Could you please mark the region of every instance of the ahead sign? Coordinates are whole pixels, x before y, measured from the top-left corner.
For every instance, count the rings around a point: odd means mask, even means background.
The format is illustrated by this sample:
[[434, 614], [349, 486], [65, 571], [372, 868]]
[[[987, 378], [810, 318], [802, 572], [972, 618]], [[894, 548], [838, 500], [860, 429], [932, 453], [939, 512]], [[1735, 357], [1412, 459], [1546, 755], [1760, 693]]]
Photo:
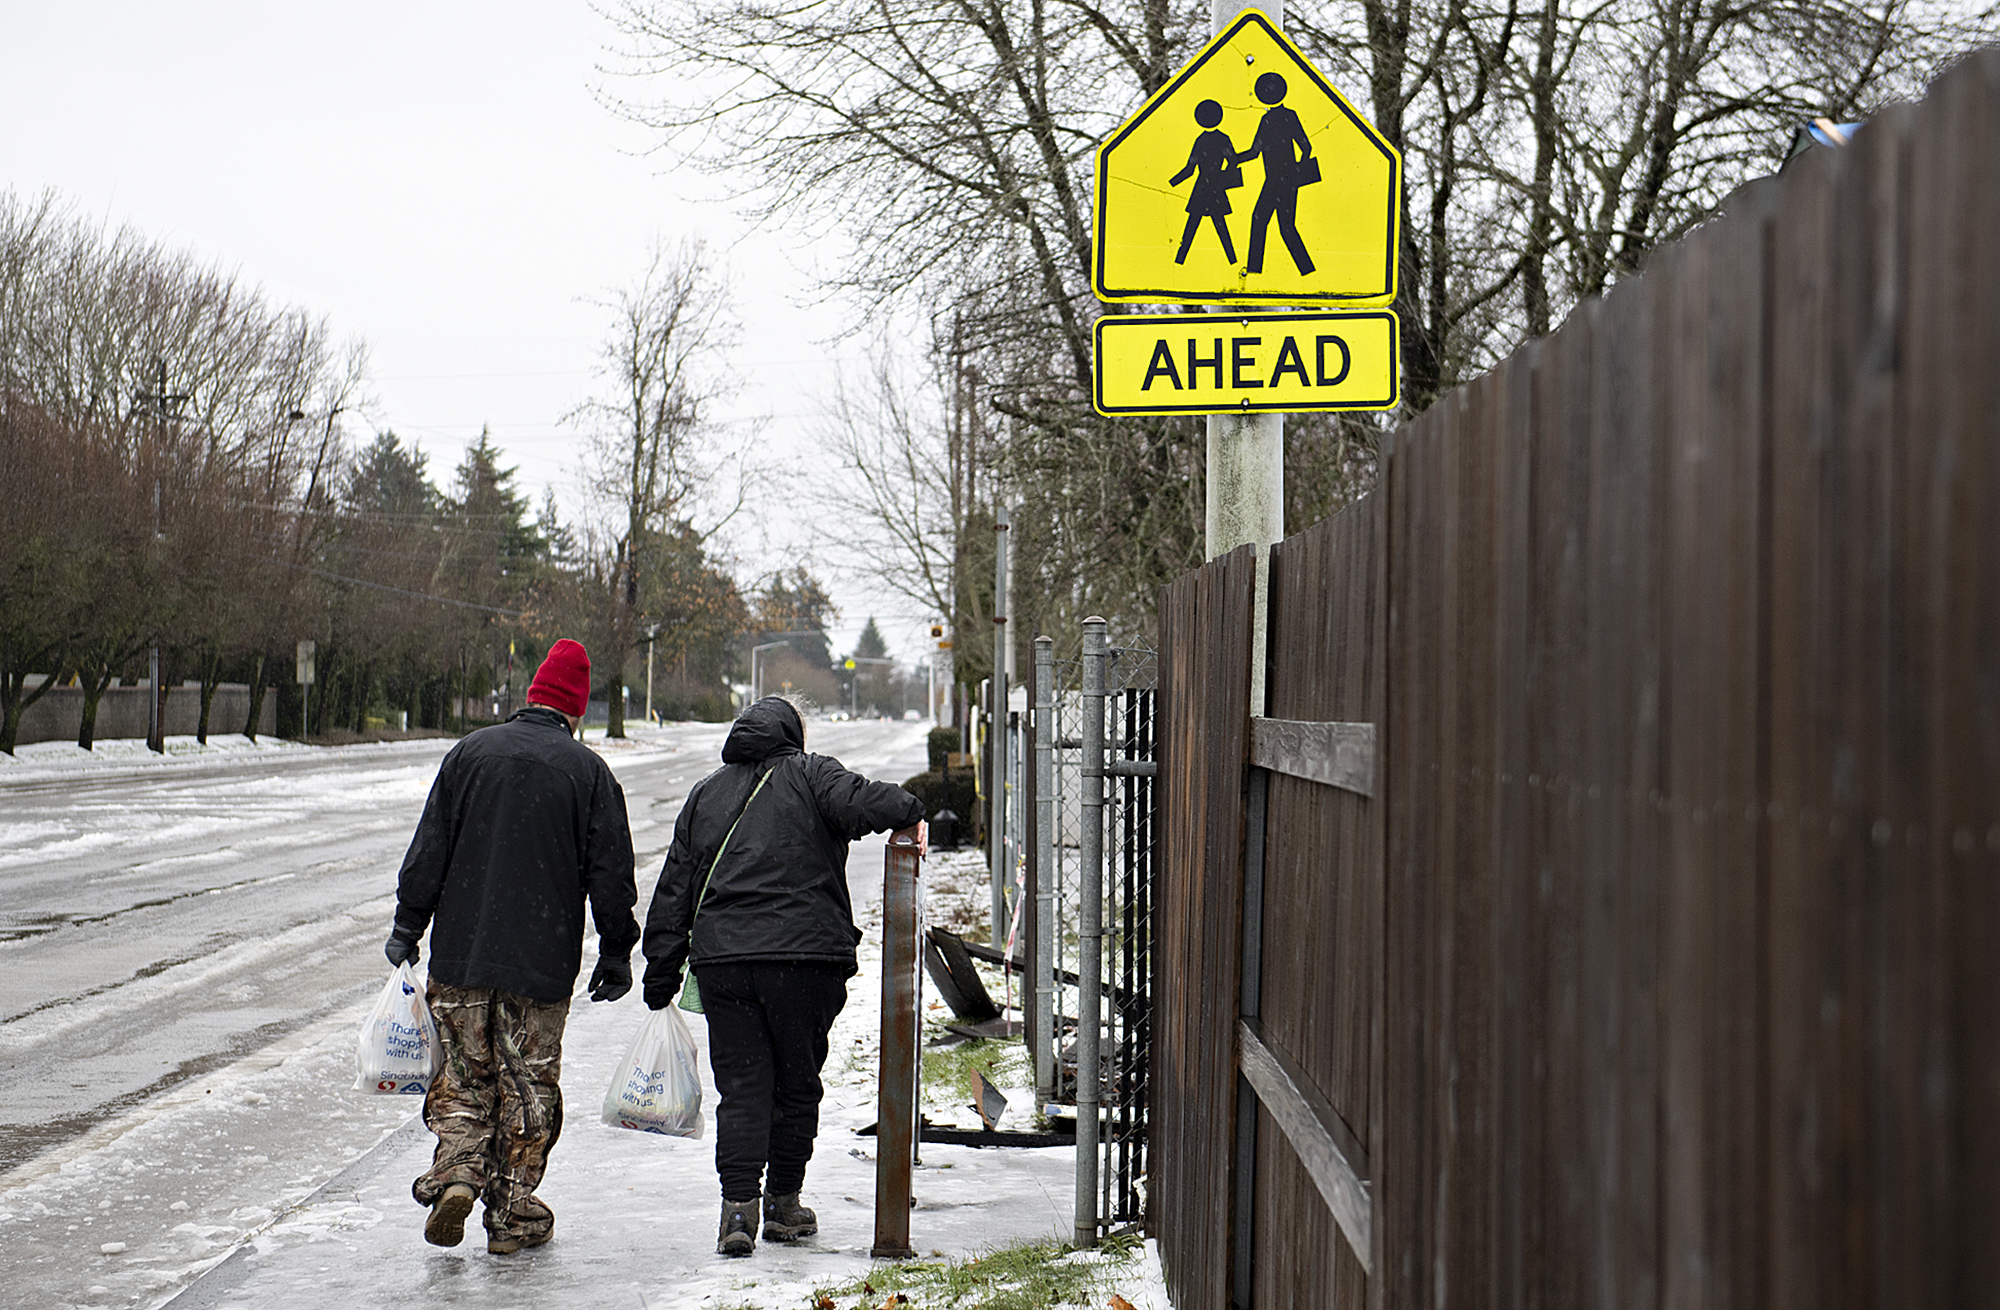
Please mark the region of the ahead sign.
[[1105, 316], [1096, 323], [1095, 407], [1105, 415], [1179, 413], [1390, 409], [1397, 405], [1397, 318], [1390, 310], [1281, 314], [1183, 314], [1152, 316]]
[[1100, 147], [1097, 164], [1094, 284], [1099, 299], [1116, 302], [1387, 305], [1396, 295], [1401, 158], [1261, 12], [1247, 9]]

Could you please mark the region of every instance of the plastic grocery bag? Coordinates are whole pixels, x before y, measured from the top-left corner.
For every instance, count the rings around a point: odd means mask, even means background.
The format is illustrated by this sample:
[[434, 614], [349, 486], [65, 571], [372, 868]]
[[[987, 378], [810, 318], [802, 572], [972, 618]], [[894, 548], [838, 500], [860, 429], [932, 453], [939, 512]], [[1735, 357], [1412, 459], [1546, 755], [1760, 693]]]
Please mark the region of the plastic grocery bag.
[[402, 963], [388, 981], [361, 1030], [357, 1053], [356, 1089], [373, 1093], [425, 1094], [442, 1060], [438, 1035], [421, 986], [409, 963]]
[[650, 1012], [641, 1025], [625, 1057], [614, 1074], [605, 1099], [602, 1116], [606, 1124], [642, 1131], [696, 1139], [703, 1137], [702, 1098], [695, 1043], [687, 1025], [673, 1006]]

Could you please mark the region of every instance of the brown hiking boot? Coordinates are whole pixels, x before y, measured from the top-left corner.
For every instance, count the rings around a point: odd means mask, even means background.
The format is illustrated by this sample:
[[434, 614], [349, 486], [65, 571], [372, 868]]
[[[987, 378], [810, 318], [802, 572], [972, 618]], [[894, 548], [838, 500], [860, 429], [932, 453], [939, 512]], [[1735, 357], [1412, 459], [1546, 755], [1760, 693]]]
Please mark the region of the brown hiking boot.
[[800, 1203], [800, 1192], [796, 1192], [782, 1195], [765, 1195], [763, 1205], [764, 1220], [762, 1234], [766, 1241], [787, 1242], [814, 1235], [818, 1232], [815, 1212]]
[[465, 1220], [470, 1213], [477, 1196], [473, 1188], [464, 1184], [452, 1184], [446, 1188], [433, 1205], [425, 1224], [424, 1235], [428, 1243], [444, 1247], [456, 1246], [463, 1240]]
[[511, 1254], [523, 1249], [547, 1243], [552, 1236], [552, 1229], [538, 1233], [516, 1234], [489, 1233], [487, 1249], [490, 1254]]
[[759, 1219], [760, 1201], [754, 1197], [746, 1201], [723, 1201], [716, 1250], [719, 1255], [738, 1257], [751, 1255], [754, 1250]]

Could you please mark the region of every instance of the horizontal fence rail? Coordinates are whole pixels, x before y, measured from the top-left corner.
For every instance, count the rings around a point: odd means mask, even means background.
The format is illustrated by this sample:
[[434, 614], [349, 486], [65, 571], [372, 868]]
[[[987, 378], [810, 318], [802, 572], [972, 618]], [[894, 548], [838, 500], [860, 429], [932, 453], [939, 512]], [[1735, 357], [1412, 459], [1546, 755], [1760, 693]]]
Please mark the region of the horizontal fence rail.
[[1366, 797], [1374, 794], [1376, 735], [1373, 723], [1309, 722], [1258, 717], [1251, 722], [1249, 764], [1289, 775], [1340, 787]]

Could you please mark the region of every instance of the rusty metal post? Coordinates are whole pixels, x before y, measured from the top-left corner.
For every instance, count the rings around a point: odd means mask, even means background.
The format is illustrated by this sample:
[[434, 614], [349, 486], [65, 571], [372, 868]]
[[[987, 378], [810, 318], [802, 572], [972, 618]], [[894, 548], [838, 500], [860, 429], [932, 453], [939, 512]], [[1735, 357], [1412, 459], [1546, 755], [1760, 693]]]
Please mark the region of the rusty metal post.
[[877, 1134], [876, 1225], [871, 1257], [900, 1259], [915, 1256], [909, 1232], [918, 1107], [916, 1098], [919, 1019], [917, 1000], [918, 933], [917, 887], [922, 868], [917, 844], [892, 838], [886, 847], [883, 904], [884, 938]]

